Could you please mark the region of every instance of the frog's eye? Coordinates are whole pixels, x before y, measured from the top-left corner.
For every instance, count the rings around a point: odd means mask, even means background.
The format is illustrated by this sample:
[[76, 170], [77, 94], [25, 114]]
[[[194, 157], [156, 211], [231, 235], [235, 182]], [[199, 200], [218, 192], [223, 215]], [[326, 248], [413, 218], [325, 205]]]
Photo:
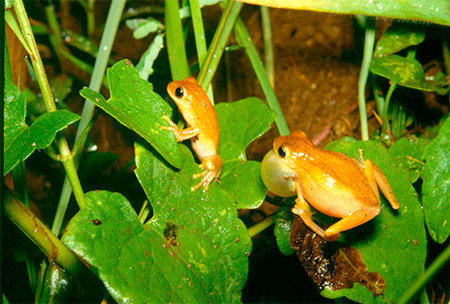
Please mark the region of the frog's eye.
[[184, 90], [182, 86], [180, 86], [176, 88], [175, 91], [175, 96], [178, 98], [182, 98], [184, 95]]
[[286, 157], [286, 154], [284, 145], [281, 145], [278, 150], [278, 155], [282, 158]]

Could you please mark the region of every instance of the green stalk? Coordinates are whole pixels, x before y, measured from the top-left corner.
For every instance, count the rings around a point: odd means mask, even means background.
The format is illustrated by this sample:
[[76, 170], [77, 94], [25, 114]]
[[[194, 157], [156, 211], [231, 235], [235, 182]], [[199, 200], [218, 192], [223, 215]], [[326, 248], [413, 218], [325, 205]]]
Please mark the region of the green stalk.
[[273, 224], [273, 216], [270, 216], [260, 222], [249, 228], [248, 227], [248, 232], [251, 238], [255, 236], [264, 230], [269, 227]]
[[368, 77], [369, 73], [370, 65], [373, 55], [374, 46], [375, 40], [375, 20], [372, 18], [366, 18], [365, 23], [365, 35], [364, 52], [360, 74], [359, 78], [358, 89], [358, 100], [360, 117], [361, 127], [361, 132], [362, 140], [368, 140], [369, 138], [368, 125], [366, 109], [365, 91]]
[[422, 275], [418, 277], [402, 296], [397, 303], [407, 303], [411, 301], [417, 294], [417, 293], [421, 291], [429, 280], [445, 265], [450, 258], [450, 245], [446, 247], [446, 248], [432, 263], [425, 271]]
[[263, 92], [266, 98], [270, 108], [276, 112], [277, 116], [275, 121], [278, 131], [280, 135], [288, 135], [290, 132], [281, 109], [274, 91], [271, 85], [263, 64], [261, 60], [258, 52], [256, 48], [251, 39], [250, 35], [247, 30], [242, 20], [238, 18], [235, 25], [235, 34], [239, 44], [243, 47], [250, 62], [260, 83]]
[[[52, 112], [57, 110], [51, 91], [50, 87], [40, 55], [31, 28], [25, 8], [23, 4], [22, 0], [15, 0], [14, 5], [21, 29], [23, 35], [31, 51], [30, 55], [32, 63], [47, 111]], [[59, 133], [56, 137], [56, 141], [58, 145], [61, 156], [61, 160], [66, 171], [71, 185], [74, 189], [74, 194], [77, 202], [80, 208], [83, 208], [85, 204], [84, 195], [80, 182], [76, 173], [71, 152], [64, 136]]]
[[275, 84], [274, 61], [274, 57], [272, 40], [272, 36], [269, 7], [261, 6], [260, 9], [261, 11], [262, 27], [264, 46], [265, 69], [271, 84], [272, 88], [275, 89]]
[[190, 74], [184, 43], [183, 32], [181, 21], [179, 14], [179, 6], [178, 1], [165, 1], [165, 19], [167, 46], [172, 79], [175, 80], [181, 80], [189, 76]]
[[[204, 61], [207, 55], [207, 49], [204, 30], [203, 21], [201, 13], [201, 8], [198, 0], [190, 0], [190, 6], [192, 21], [194, 32], [196, 46], [199, 65], [200, 69], [203, 67]], [[212, 85], [208, 85], [207, 94], [211, 101], [214, 106], [214, 101], [212, 89]]]
[[392, 95], [397, 86], [396, 83], [392, 83], [390, 86], [386, 95], [385, 101], [383, 114], [382, 121], [382, 134], [387, 134], [387, 131], [390, 130], [388, 115], [389, 103], [390, 105], [391, 97]]
[[4, 198], [3, 213], [34, 242], [49, 259], [55, 261], [72, 275], [78, 278], [83, 287], [90, 293], [95, 294], [102, 288], [98, 280], [76, 256], [48, 229], [46, 225], [39, 220], [24, 204], [17, 200], [9, 190], [4, 191]]
[[87, 33], [89, 38], [92, 38], [94, 34], [95, 30], [95, 13], [94, 15], [95, 9], [95, 0], [88, 0], [87, 3], [86, 11], [87, 17]]
[[216, 71], [230, 34], [236, 19], [238, 16], [243, 4], [239, 2], [235, 2], [234, 0], [229, 0], [222, 15], [213, 38], [206, 57], [198, 74], [197, 81], [204, 90], [209, 86]]
[[[89, 88], [95, 91], [99, 91], [106, 68], [108, 60], [120, 20], [121, 15], [125, 4], [125, 0], [113, 0], [111, 4], [102, 38], [100, 44], [99, 51], [90, 83]], [[67, 177], [65, 180], [52, 227], [52, 231], [55, 235], [59, 234], [70, 197], [72, 189]], [[77, 151], [81, 151], [85, 143], [85, 137], [80, 139], [81, 135], [91, 120], [96, 106], [86, 99], [83, 109], [82, 115], [75, 139], [75, 145], [79, 147]], [[81, 155], [81, 152], [74, 155], [76, 167], [78, 166]]]

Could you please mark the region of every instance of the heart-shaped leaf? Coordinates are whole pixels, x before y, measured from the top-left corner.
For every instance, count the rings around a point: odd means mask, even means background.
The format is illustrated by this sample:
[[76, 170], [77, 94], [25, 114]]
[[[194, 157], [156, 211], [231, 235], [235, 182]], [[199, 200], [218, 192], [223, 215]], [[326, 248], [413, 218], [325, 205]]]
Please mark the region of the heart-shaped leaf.
[[221, 103], [215, 106], [219, 123], [220, 133], [219, 153], [224, 163], [223, 170], [220, 178], [223, 188], [227, 190], [235, 199], [237, 203], [237, 208], [243, 209], [256, 208], [262, 203], [266, 193], [266, 188], [260, 177], [261, 163], [254, 161], [247, 161], [245, 150], [248, 144], [260, 136], [269, 129], [275, 118], [276, 113], [268, 108], [266, 104], [261, 100], [255, 97], [251, 97], [231, 103]]
[[127, 200], [120, 194], [103, 191], [91, 192], [86, 195], [86, 207], [72, 219], [63, 238], [66, 245], [98, 269], [100, 277], [116, 301], [120, 303], [146, 303], [165, 302], [198, 303], [202, 302], [223, 303], [233, 303], [240, 302], [240, 293], [246, 280], [248, 268], [248, 256], [251, 250], [251, 241], [244, 224], [238, 219], [233, 200], [217, 183], [211, 184], [208, 192], [198, 191], [192, 192], [189, 184], [185, 183], [199, 170], [186, 146], [180, 145], [182, 169], [177, 172], [160, 158], [159, 154], [151, 148], [136, 144], [137, 176], [146, 193], [153, 208], [153, 218], [143, 226]]
[[168, 122], [161, 117], [164, 115], [170, 118], [172, 112], [170, 106], [157, 94], [153, 90], [152, 84], [140, 78], [136, 70], [128, 60], [122, 60], [107, 70], [107, 72], [111, 95], [110, 99], [106, 100], [101, 94], [84, 87], [79, 93], [84, 97], [98, 106], [125, 126], [139, 134], [157, 150], [170, 164], [177, 168], [180, 168], [180, 162], [176, 139], [172, 131], [161, 129], [161, 126], [169, 126]]

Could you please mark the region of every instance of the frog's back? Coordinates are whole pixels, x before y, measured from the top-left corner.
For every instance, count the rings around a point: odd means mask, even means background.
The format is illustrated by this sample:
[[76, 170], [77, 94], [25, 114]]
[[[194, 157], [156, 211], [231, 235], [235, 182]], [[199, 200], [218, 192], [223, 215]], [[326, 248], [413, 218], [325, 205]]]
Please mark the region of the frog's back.
[[379, 207], [379, 201], [377, 197], [374, 193], [365, 174], [360, 166], [353, 160], [348, 157], [336, 152], [323, 150], [315, 147], [314, 156], [309, 159], [308, 164], [303, 165], [304, 170], [299, 174], [300, 182], [304, 196], [309, 203], [315, 208], [321, 212], [333, 217], [342, 217], [360, 209], [363, 201], [365, 206], [375, 209]]

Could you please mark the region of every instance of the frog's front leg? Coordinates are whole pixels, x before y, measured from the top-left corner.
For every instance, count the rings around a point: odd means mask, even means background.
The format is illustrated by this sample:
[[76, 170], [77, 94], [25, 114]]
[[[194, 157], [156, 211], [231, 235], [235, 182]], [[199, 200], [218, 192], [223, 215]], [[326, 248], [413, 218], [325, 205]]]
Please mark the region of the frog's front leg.
[[184, 140], [189, 139], [199, 134], [200, 132], [199, 128], [197, 127], [191, 127], [180, 130], [176, 124], [169, 118], [163, 114], [162, 118], [167, 121], [170, 125], [170, 127], [166, 126], [161, 126], [161, 129], [172, 131], [175, 135], [178, 142], [180, 142]]
[[383, 194], [390, 204], [393, 209], [399, 209], [399, 204], [385, 176], [379, 167], [369, 159], [364, 160], [362, 154], [362, 149], [360, 149], [360, 158], [361, 162], [360, 165], [363, 169], [363, 170], [369, 181], [375, 194], [379, 199], [379, 194], [378, 189], [380, 189]]
[[[294, 207], [291, 211], [299, 216], [306, 225], [317, 234], [323, 238], [326, 239], [325, 235], [325, 231], [312, 220], [310, 207], [304, 198], [299, 180], [295, 177], [291, 177], [294, 179], [295, 183], [294, 183], [297, 194], [297, 198], [296, 198]], [[338, 239], [340, 235], [338, 234], [336, 239]]]

